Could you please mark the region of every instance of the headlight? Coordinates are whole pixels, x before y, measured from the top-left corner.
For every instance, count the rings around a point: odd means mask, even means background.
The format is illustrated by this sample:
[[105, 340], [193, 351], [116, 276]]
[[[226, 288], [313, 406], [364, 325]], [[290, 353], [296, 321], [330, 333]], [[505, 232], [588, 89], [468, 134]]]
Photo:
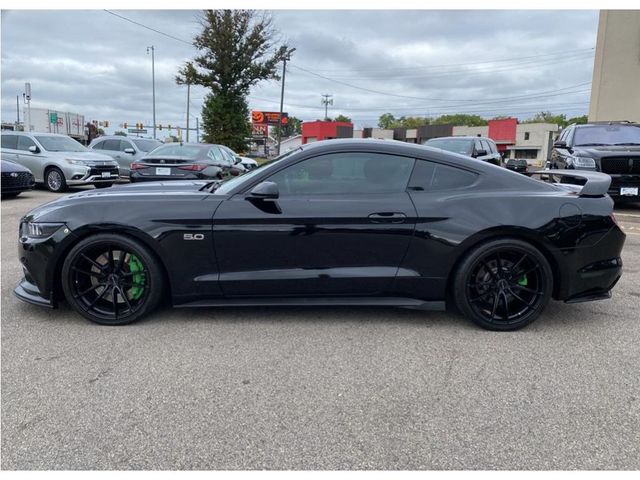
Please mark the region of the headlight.
[[66, 159], [66, 163], [67, 162], [74, 165], [80, 165], [87, 166], [88, 164], [87, 162], [83, 160], [71, 159]]
[[43, 223], [27, 222], [27, 236], [31, 238], [35, 238], [39, 239], [51, 237], [57, 230], [64, 226], [64, 223]]
[[582, 157], [576, 156], [570, 158], [568, 163], [576, 168], [596, 168], [595, 159], [588, 157]]

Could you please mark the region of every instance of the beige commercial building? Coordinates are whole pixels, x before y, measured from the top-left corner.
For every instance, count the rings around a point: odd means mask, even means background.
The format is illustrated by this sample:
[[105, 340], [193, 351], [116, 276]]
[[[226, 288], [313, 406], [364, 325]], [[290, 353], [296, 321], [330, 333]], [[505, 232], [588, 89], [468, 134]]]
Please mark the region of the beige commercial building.
[[640, 122], [640, 10], [627, 11], [619, 10], [604, 10], [600, 12], [589, 114], [589, 121], [605, 121], [626, 120]]

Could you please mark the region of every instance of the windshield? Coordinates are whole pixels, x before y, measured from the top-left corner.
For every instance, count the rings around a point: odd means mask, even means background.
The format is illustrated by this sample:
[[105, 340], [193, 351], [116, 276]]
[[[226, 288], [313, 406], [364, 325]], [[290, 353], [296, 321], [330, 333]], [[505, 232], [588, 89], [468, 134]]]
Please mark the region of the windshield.
[[640, 144], [640, 125], [626, 125], [615, 124], [611, 125], [599, 125], [579, 127], [575, 129], [574, 146], [601, 145], [611, 145]]
[[428, 141], [427, 141], [425, 145], [432, 147], [438, 148], [456, 153], [462, 154], [467, 156], [472, 154], [473, 142], [465, 139], [433, 139]]
[[137, 139], [133, 140], [133, 141], [138, 148], [140, 150], [144, 152], [149, 152], [153, 150], [155, 148], [161, 145], [162, 145], [162, 143], [158, 141], [153, 140]]
[[226, 194], [236, 187], [245, 183], [249, 183], [252, 181], [253, 177], [273, 168], [276, 168], [281, 161], [292, 154], [302, 150], [301, 148], [298, 148], [285, 153], [276, 159], [266, 162], [243, 175], [227, 180], [218, 187], [215, 191], [216, 194]]
[[164, 145], [157, 148], [150, 153], [150, 156], [173, 156], [184, 157], [192, 159], [200, 158], [202, 155], [204, 147], [192, 145], [183, 145], [175, 143], [177, 144]]
[[83, 152], [88, 151], [88, 149], [72, 138], [64, 136], [50, 136], [46, 135], [40, 136], [36, 135], [35, 137], [43, 148], [47, 151], [54, 152]]

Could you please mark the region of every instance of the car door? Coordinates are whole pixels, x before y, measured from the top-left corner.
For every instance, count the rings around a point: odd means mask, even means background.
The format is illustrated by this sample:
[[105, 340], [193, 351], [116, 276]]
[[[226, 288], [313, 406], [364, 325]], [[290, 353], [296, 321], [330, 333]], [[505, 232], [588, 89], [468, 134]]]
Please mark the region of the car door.
[[[130, 172], [131, 163], [139, 156], [136, 148], [130, 140], [121, 139], [119, 143], [119, 151], [115, 158], [118, 163], [120, 171], [120, 176], [128, 177]], [[129, 153], [124, 150], [132, 149], [134, 153]]]
[[571, 133], [573, 129], [569, 128], [562, 132], [558, 140], [567, 144], [567, 147], [558, 147], [554, 145], [551, 155], [551, 168], [558, 168], [562, 169], [566, 168], [566, 158], [570, 155], [569, 146], [569, 138]]
[[213, 229], [215, 249], [219, 264], [220, 286], [226, 296], [263, 296], [366, 295], [386, 292], [391, 289], [399, 265], [409, 245], [416, 220], [415, 209], [405, 189], [415, 160], [411, 158], [373, 153], [352, 152], [325, 154], [302, 160], [275, 173], [267, 179], [279, 187], [279, 199], [269, 201], [252, 199], [248, 192], [238, 193], [222, 204], [215, 213]]
[[[19, 135], [18, 137], [16, 154], [17, 162], [27, 168], [33, 173], [36, 180], [39, 181], [43, 181], [44, 173], [43, 169], [44, 161], [44, 155], [41, 148], [37, 145], [33, 139], [25, 135]], [[37, 147], [37, 152], [28, 151], [30, 147]]]

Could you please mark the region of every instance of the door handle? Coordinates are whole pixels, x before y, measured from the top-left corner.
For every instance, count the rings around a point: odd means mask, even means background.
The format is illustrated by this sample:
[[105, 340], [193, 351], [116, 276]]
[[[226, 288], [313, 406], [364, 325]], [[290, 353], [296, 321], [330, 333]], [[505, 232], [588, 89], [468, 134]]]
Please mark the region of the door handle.
[[406, 218], [406, 214], [399, 212], [380, 212], [376, 213], [371, 213], [368, 217], [372, 223], [403, 223]]

